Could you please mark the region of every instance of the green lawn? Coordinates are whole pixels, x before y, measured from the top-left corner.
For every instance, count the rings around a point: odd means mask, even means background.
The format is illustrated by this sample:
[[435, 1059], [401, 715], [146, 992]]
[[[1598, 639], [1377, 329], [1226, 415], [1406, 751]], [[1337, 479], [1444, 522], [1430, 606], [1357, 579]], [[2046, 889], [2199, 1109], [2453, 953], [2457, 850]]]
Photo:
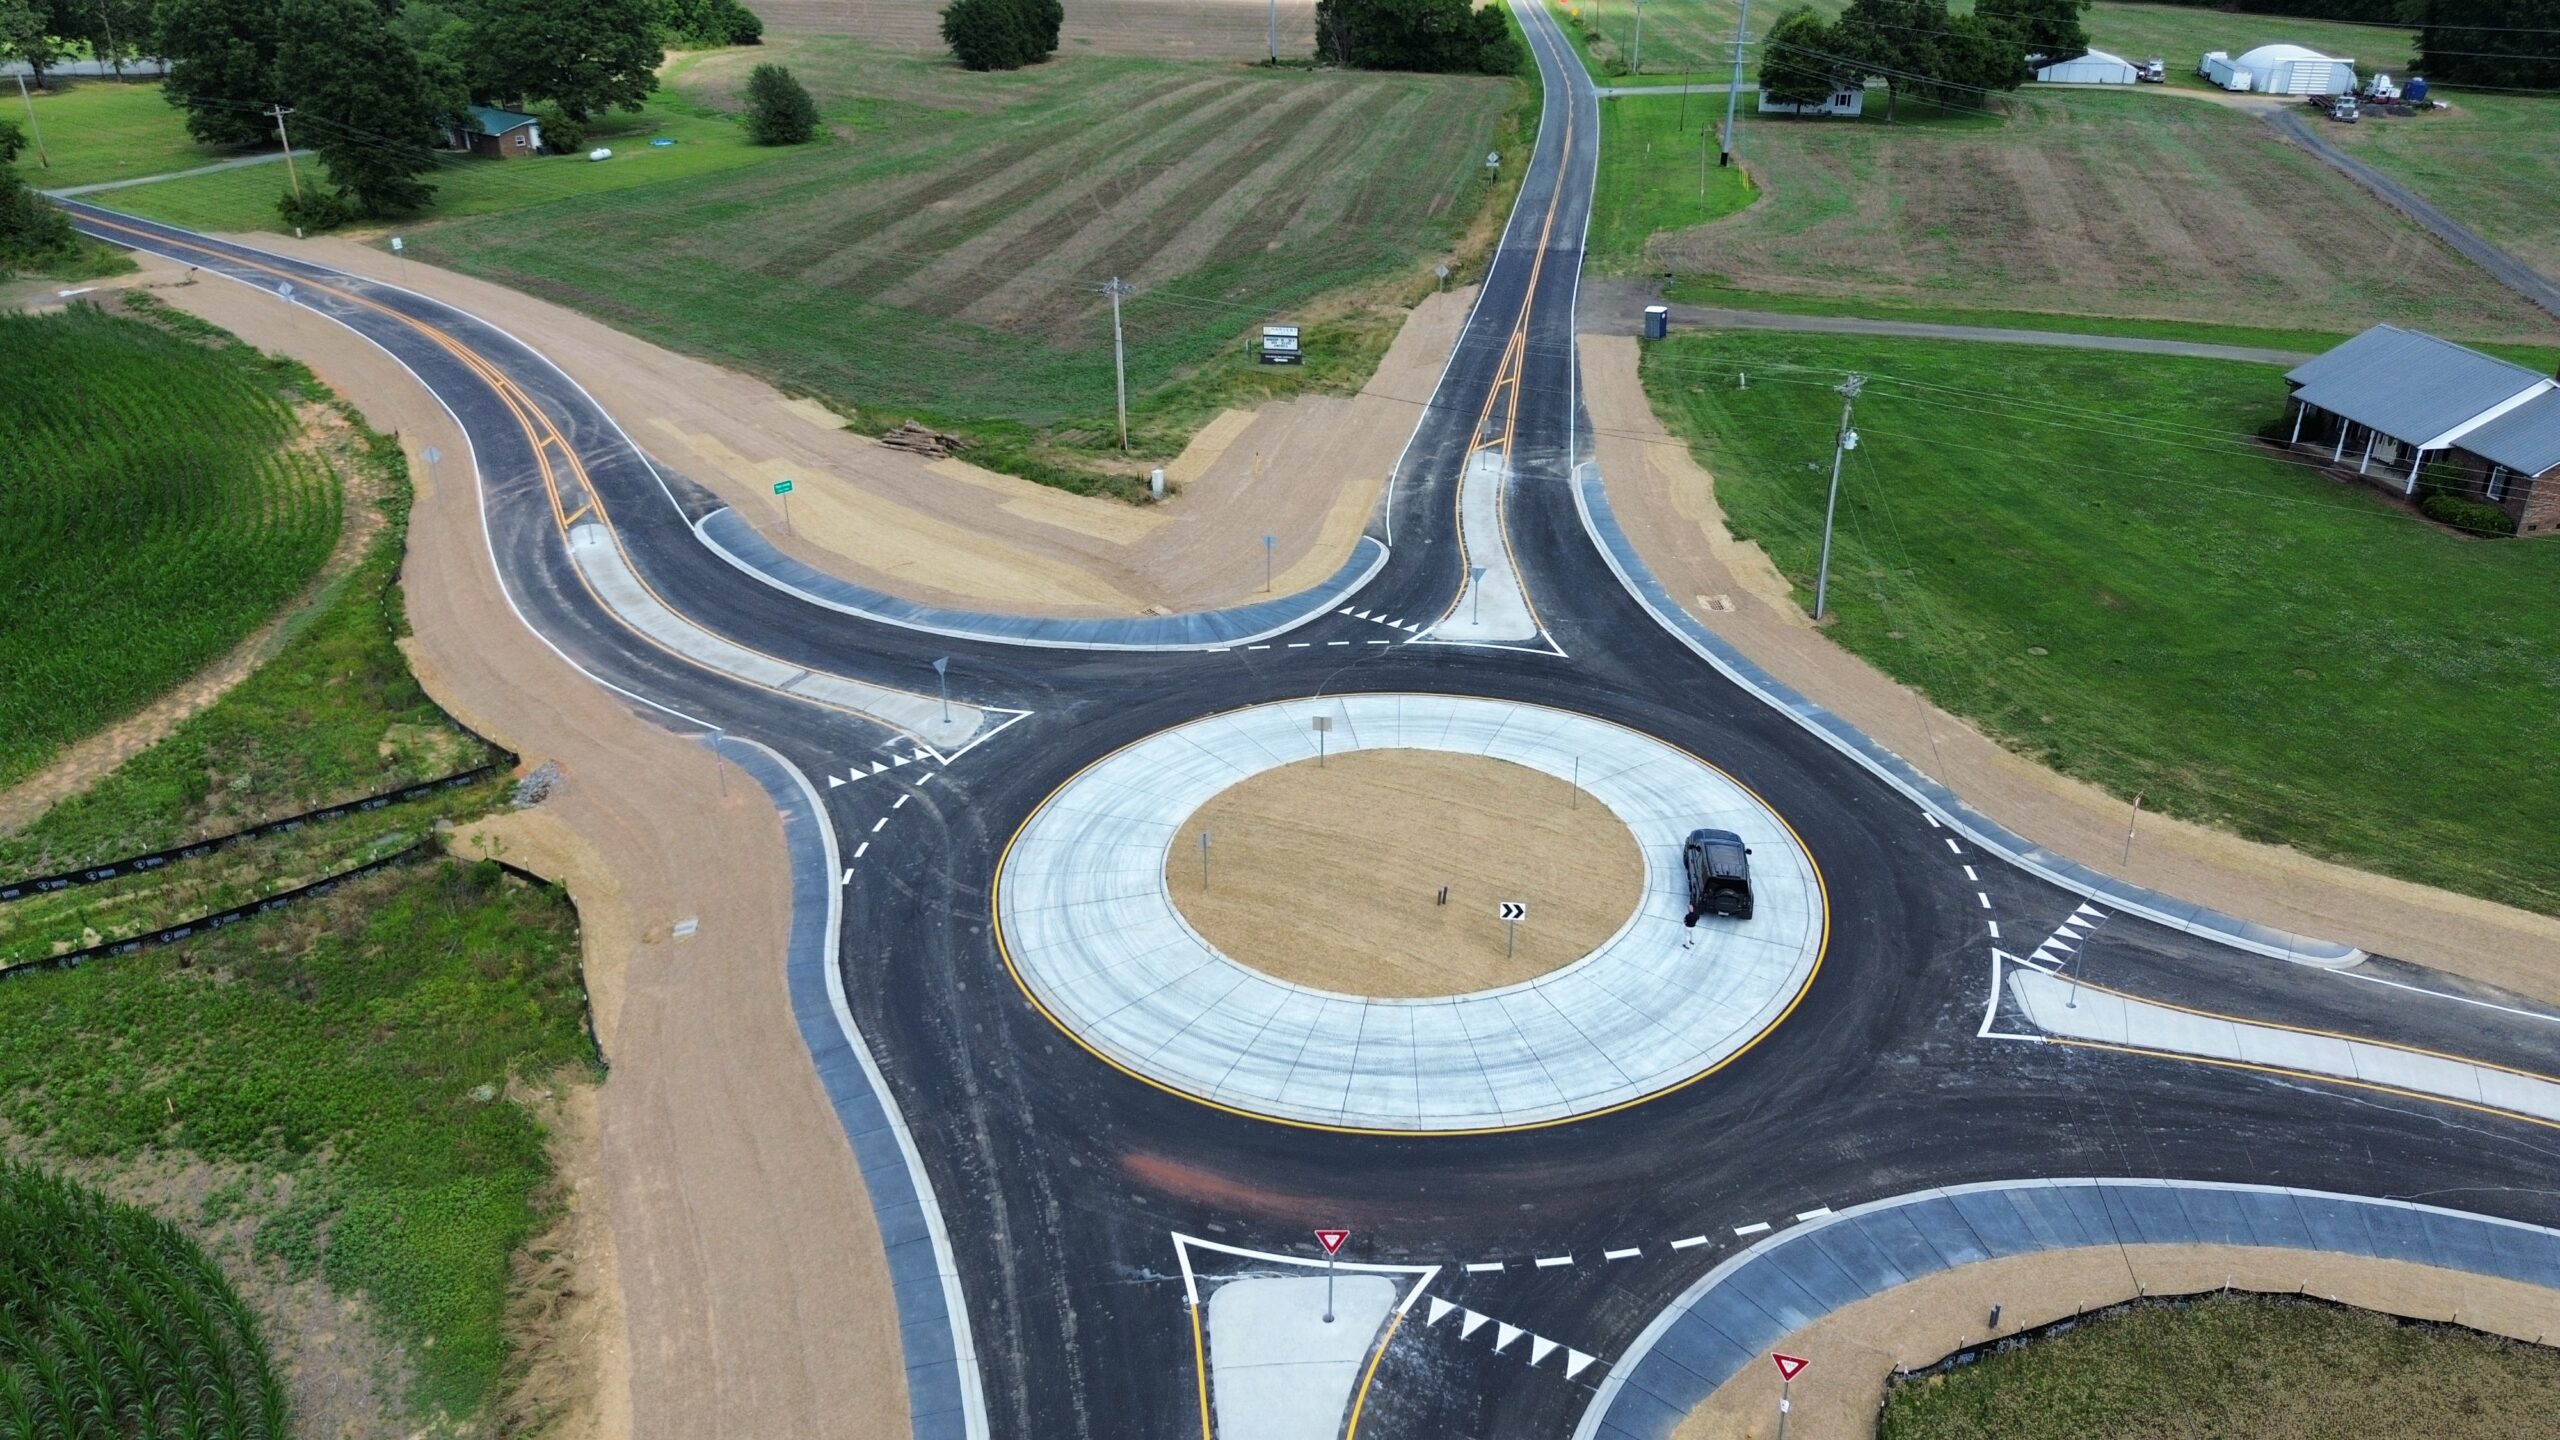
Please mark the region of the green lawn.
[[2397, 510], [2380, 495], [2269, 457], [2243, 438], [2283, 414], [2278, 367], [1973, 344], [1728, 333], [1682, 337], [1648, 350], [1644, 379], [1655, 408], [1718, 477], [1720, 498], [1737, 532], [1762, 544], [1810, 598], [1839, 375], [1855, 370], [1871, 377], [1856, 416], [1862, 440], [1845, 476], [1831, 594], [1838, 640], [2024, 754], [2152, 808], [2354, 865], [2548, 913], [2560, 909], [2560, 854], [2512, 839], [2543, 832], [2560, 808], [2560, 769], [2539, 762], [2560, 740], [2560, 545], [2456, 539]]
[[[598, 163], [576, 156], [507, 159], [444, 155], [430, 180], [437, 188], [431, 207], [418, 216], [375, 226], [401, 232], [439, 220], [514, 211], [770, 163], [788, 152], [749, 144], [733, 118], [687, 102], [681, 95], [660, 94], [636, 114], [613, 112], [595, 123], [589, 146], [611, 148], [614, 157]], [[94, 197], [97, 203], [167, 222], [215, 232], [286, 229], [275, 208], [289, 181], [283, 167], [258, 165], [110, 192]], [[326, 174], [316, 161], [304, 160], [305, 182]], [[658, 137], [675, 141], [671, 146], [652, 146]]]
[[1879, 1440], [2326, 1440], [2335, 1436], [2422, 1435], [2430, 1440], [2535, 1440], [2548, 1435], [2560, 1400], [2560, 1351], [2446, 1327], [2404, 1325], [2389, 1317], [2286, 1298], [2230, 1297], [2180, 1307], [2144, 1306], [1940, 1375], [1892, 1385], [1878, 1427]]
[[2048, 89], [2013, 98], [2005, 123], [1898, 125], [1767, 119], [1744, 129], [1740, 147], [1763, 191], [1759, 202], [1722, 220], [1656, 237], [1648, 265], [1723, 288], [1912, 308], [2031, 312], [2292, 330], [2314, 315], [2341, 333], [2385, 321], [2468, 338], [2540, 344], [2560, 339], [2560, 325], [2246, 112], [2162, 92], [2090, 93]]
[[2560, 277], [2560, 147], [2551, 142], [2560, 125], [2560, 98], [2473, 94], [2456, 91], [2447, 95], [2455, 109], [2402, 119], [2378, 116], [2353, 126], [2329, 126], [2325, 132], [2353, 154], [2411, 187], [2495, 244], [2549, 276]]
[[1717, 165], [1713, 130], [1722, 123], [1723, 105], [1717, 96], [1613, 97], [1601, 104], [1602, 140], [1586, 254], [1593, 273], [1623, 273], [1642, 269], [1647, 240], [1656, 232], [1700, 224], [1740, 210], [1755, 197], [1744, 169]]
[[[128, 179], [183, 170], [227, 160], [249, 152], [200, 145], [186, 134], [181, 113], [166, 103], [156, 82], [121, 83], [107, 80], [59, 81], [55, 90], [35, 92], [31, 101], [52, 165], [43, 169], [32, 145], [13, 168], [28, 184], [47, 189]], [[24, 124], [27, 114], [11, 84], [0, 114]]]
[[[744, 174], [710, 174], [436, 227], [412, 237], [414, 253], [581, 309], [651, 339], [741, 366], [885, 424], [910, 415], [1099, 454], [1111, 432], [1111, 312], [1098, 287], [1116, 274], [1137, 287], [1125, 305], [1130, 393], [1139, 400], [1240, 349], [1253, 325], [1288, 318], [1349, 286], [1421, 283], [1492, 193], [1483, 163], [1523, 91], [1515, 82], [1466, 77], [1333, 73], [1076, 56], [1005, 76], [968, 76], [943, 60], [815, 40], [773, 47], [810, 86], [838, 137]], [[750, 55], [712, 57], [681, 82], [707, 102], [724, 100]]]
[[440, 861], [381, 872], [316, 903], [229, 927], [187, 944], [0, 982], [0, 1125], [37, 1157], [109, 1163], [156, 1153], [246, 1168], [244, 1184], [215, 1199], [255, 1227], [255, 1251], [296, 1275], [321, 1274], [339, 1295], [363, 1294], [415, 1369], [414, 1412], [470, 1418], [499, 1387], [507, 1351], [503, 1320], [512, 1253], [546, 1220], [534, 1198], [550, 1174], [538, 1125], [505, 1095], [511, 1084], [588, 1068], [574, 914], [558, 893], [507, 879], [496, 865]]

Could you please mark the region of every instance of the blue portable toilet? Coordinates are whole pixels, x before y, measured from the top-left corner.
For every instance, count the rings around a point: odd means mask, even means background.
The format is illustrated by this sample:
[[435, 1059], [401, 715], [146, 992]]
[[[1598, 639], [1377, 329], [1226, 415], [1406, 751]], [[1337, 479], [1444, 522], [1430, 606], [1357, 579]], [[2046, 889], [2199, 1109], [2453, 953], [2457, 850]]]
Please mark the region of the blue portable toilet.
[[2412, 76], [2403, 90], [2403, 99], [2408, 103], [2413, 105], [2426, 102], [2428, 94], [2428, 86], [2425, 78]]
[[1670, 314], [1668, 305], [1655, 304], [1645, 307], [1643, 323], [1643, 337], [1650, 340], [1666, 339]]

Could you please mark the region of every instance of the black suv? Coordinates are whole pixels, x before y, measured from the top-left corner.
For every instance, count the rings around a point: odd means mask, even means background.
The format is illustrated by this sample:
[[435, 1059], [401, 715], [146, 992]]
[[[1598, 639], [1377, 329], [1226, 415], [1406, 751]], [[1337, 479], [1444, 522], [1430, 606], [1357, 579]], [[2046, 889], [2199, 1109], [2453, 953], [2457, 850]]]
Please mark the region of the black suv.
[[1753, 908], [1748, 849], [1737, 834], [1729, 831], [1702, 828], [1691, 832], [1684, 843], [1683, 862], [1688, 888], [1688, 909], [1684, 923], [1694, 928], [1701, 915], [1716, 915], [1748, 920]]

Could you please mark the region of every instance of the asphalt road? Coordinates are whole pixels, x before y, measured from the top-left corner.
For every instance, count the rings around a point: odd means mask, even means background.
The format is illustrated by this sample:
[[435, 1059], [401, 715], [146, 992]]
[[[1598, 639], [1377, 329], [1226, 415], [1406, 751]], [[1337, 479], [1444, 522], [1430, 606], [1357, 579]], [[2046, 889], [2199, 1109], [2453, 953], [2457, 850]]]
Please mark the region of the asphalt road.
[[[604, 516], [647, 583], [702, 627], [800, 665], [931, 693], [930, 661], [948, 655], [955, 700], [1028, 709], [1029, 717], [945, 766], [910, 765], [823, 792], [837, 836], [872, 847], [845, 887], [839, 966], [852, 1012], [898, 1099], [941, 1204], [970, 1313], [993, 1435], [1042, 1438], [1197, 1434], [1199, 1381], [1171, 1233], [1311, 1255], [1314, 1225], [1349, 1226], [1358, 1259], [1503, 1265], [1448, 1273], [1434, 1292], [1611, 1362], [1659, 1307], [1740, 1243], [1734, 1228], [1957, 1181], [2093, 1174], [2243, 1180], [2415, 1198], [2543, 1223], [2560, 1222], [2560, 1134], [2532, 1123], [2285, 1076], [2077, 1048], [1978, 1040], [1990, 980], [1988, 923], [2020, 936], [2048, 932], [2080, 899], [1961, 844], [1872, 775], [1703, 665], [1638, 607], [1584, 536], [1568, 481], [1589, 453], [1573, 367], [1574, 302], [1598, 136], [1594, 93], [1543, 9], [1521, 12], [1548, 84], [1533, 167], [1469, 323], [1373, 527], [1392, 555], [1360, 600], [1368, 608], [1437, 617], [1460, 591], [1457, 482], [1471, 454], [1497, 453], [1510, 465], [1506, 541], [1555, 651], [1369, 643], [1377, 626], [1328, 615], [1271, 650], [1179, 654], [1037, 651], [940, 639], [854, 620], [738, 577], [686, 528], [706, 498], [656, 471], [591, 400], [526, 346], [461, 312], [387, 286], [74, 204], [90, 234], [173, 255], [332, 313], [388, 349], [446, 402], [471, 438], [493, 555], [523, 619], [579, 665], [669, 725], [758, 739], [812, 778], [911, 750], [878, 726], [716, 674], [640, 639], [590, 594], [565, 556], [567, 528]], [[1105, 1068], [1024, 1001], [992, 936], [990, 881], [1007, 838], [1062, 780], [1116, 747], [1195, 716], [1261, 701], [1369, 689], [1489, 694], [1594, 714], [1676, 743], [1744, 780], [1791, 821], [1828, 879], [1831, 928], [1826, 959], [1794, 1015], [1718, 1074], [1625, 1111], [1547, 1129], [1442, 1138], [1363, 1134], [1274, 1124], [1213, 1109]], [[2259, 959], [2122, 917], [2103, 929], [2085, 962], [2119, 988], [2277, 1021], [2425, 1043], [2560, 1071], [2560, 1027], [2529, 1017]], [[1361, 1426], [1365, 1437], [1539, 1436], [1568, 1431], [1605, 1369], [1576, 1377], [1415, 1325], [1388, 1345]], [[2394, 968], [2393, 979], [2452, 991], [2445, 978]]]

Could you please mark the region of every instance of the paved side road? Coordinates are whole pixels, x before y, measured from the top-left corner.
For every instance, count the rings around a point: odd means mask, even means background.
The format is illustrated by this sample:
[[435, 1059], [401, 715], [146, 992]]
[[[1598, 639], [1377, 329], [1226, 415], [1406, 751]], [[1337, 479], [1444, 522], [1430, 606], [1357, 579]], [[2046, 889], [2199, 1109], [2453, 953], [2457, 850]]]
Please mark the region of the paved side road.
[[[2276, 349], [2161, 339], [1894, 320], [1849, 316], [1814, 316], [1731, 309], [1674, 303], [1670, 309], [1674, 324], [1706, 328], [1870, 335], [2031, 345], [2295, 365], [2311, 357], [2304, 353]], [[1650, 278], [1585, 281], [1578, 318], [1583, 333], [1638, 334], [1643, 306], [1658, 302], [1659, 285]]]
[[2405, 186], [2347, 154], [2306, 122], [2295, 106], [2267, 110], [2264, 116], [2277, 130], [2411, 218], [2512, 289], [2555, 317], [2560, 317], [2560, 284], [2482, 238]]

